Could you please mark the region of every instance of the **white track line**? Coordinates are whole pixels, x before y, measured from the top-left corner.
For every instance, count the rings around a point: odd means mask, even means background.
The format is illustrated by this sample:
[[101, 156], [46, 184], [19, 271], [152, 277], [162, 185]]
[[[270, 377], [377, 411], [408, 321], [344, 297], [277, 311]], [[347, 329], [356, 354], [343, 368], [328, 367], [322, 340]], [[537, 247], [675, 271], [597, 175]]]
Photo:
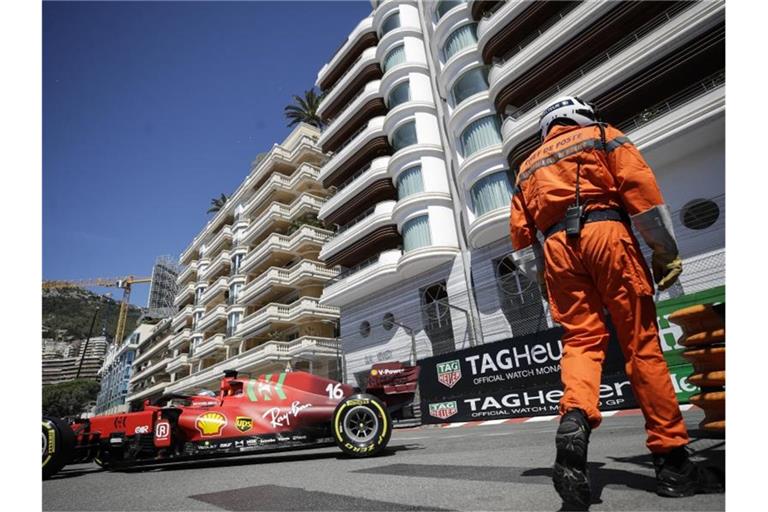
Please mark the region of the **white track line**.
[[525, 421], [526, 422], [541, 422], [550, 421], [554, 419], [560, 417], [557, 415], [552, 415], [548, 416], [543, 416], [533, 417]]
[[614, 410], [610, 411], [606, 411], [601, 413], [603, 417], [608, 417], [616, 415], [619, 411], [617, 410]]
[[467, 424], [469, 422], [459, 422], [455, 423], [451, 423], [445, 426], [444, 428], [454, 428], [461, 427]]
[[506, 417], [505, 419], [501, 419], [489, 420], [481, 422], [478, 426], [487, 426], [496, 425], [504, 423], [508, 420]]
[[693, 406], [693, 404], [681, 404], [680, 406], [680, 410], [682, 411], [686, 411], [691, 409]]

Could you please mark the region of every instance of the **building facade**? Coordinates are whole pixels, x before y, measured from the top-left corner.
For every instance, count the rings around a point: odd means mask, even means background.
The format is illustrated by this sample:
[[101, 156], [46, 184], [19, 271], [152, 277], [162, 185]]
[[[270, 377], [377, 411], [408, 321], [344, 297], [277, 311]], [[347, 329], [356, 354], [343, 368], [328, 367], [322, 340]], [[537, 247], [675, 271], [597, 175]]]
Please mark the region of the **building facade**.
[[86, 340], [76, 340], [72, 342], [61, 353], [66, 357], [59, 357], [59, 353], [53, 354], [49, 353], [42, 361], [42, 385], [56, 384], [71, 381], [76, 379], [99, 380], [99, 371], [103, 363], [109, 342], [107, 336], [98, 336], [90, 339], [86, 345]]
[[151, 335], [155, 327], [154, 323], [141, 323], [135, 329], [120, 345], [110, 344], [108, 348], [101, 368], [99, 372], [101, 388], [97, 397], [95, 409], [95, 414], [111, 414], [128, 411], [127, 398], [133, 363], [135, 358], [137, 349], [147, 337]]
[[685, 270], [679, 284], [658, 298], [700, 291], [724, 284], [724, 25], [725, 9], [723, 1], [683, 2], [546, 2], [373, 0], [373, 13], [361, 21], [318, 74], [316, 85], [325, 93], [318, 112], [328, 124], [319, 141], [324, 151], [334, 152], [319, 174], [324, 187], [335, 188], [335, 195], [320, 209], [319, 218], [336, 226], [337, 233], [323, 248], [320, 256], [330, 267], [340, 267], [342, 274], [325, 288], [321, 303], [341, 308], [340, 330], [350, 382], [362, 383], [371, 363], [381, 360], [417, 358], [542, 330], [552, 325], [546, 302], [511, 262], [508, 229], [509, 207], [516, 169], [539, 143], [537, 127], [541, 106], [561, 95], [574, 94], [594, 103], [605, 120], [625, 131], [652, 166], [673, 216]]
[[174, 301], [178, 311], [167, 323], [165, 335], [156, 337], [155, 344], [142, 351], [141, 346], [135, 362], [130, 400], [139, 401], [163, 392], [184, 393], [216, 388], [224, 370], [233, 369], [255, 376], [293, 369], [301, 369], [325, 376], [338, 377], [340, 368], [337, 337], [338, 308], [318, 303], [324, 285], [339, 272], [327, 269], [318, 259], [320, 248], [333, 235], [316, 217], [330, 193], [318, 181], [320, 169], [327, 159], [317, 144], [319, 129], [300, 123], [285, 140], [257, 158], [245, 180], [181, 255], [182, 270], [177, 279], [178, 291]]

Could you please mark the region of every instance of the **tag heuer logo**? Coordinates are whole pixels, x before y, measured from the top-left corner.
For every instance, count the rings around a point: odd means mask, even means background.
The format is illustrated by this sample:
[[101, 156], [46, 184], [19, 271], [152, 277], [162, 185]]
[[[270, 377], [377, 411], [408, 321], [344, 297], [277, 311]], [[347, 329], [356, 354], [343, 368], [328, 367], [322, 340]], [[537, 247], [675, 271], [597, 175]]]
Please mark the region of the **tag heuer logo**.
[[462, 378], [460, 363], [459, 359], [440, 363], [437, 363], [436, 367], [437, 373], [437, 378], [439, 382], [447, 387], [451, 388]]
[[238, 430], [242, 432], [246, 432], [252, 428], [253, 422], [252, 418], [248, 417], [240, 417], [236, 417], [235, 425]]
[[452, 401], [450, 402], [443, 402], [439, 403], [429, 404], [429, 414], [434, 417], [444, 420], [458, 413], [457, 406], [457, 401]]

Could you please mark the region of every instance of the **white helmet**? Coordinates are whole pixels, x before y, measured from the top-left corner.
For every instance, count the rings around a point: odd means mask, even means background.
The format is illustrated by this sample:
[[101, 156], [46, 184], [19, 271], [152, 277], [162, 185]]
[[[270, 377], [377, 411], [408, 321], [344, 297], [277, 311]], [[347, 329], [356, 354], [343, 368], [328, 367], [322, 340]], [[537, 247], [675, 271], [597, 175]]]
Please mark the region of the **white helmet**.
[[591, 124], [597, 122], [597, 117], [593, 106], [577, 97], [573, 96], [565, 96], [556, 99], [547, 105], [541, 114], [539, 124], [541, 139], [544, 140], [552, 125], [556, 120], [567, 119], [571, 120], [580, 126]]

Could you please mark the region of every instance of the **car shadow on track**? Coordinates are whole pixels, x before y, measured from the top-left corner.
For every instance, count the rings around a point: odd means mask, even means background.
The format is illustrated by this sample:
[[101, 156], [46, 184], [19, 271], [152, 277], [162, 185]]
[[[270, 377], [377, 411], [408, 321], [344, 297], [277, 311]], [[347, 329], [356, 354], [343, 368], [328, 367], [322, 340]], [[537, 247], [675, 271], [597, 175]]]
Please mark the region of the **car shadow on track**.
[[49, 478], [51, 481], [64, 479], [98, 473], [106, 471], [106, 470], [94, 464], [86, 467], [70, 468], [65, 468], [55, 475]]
[[[164, 464], [154, 464], [137, 467], [121, 469], [121, 473], [133, 473], [151, 471], [174, 471], [218, 467], [233, 467], [245, 465], [264, 464], [271, 464], [302, 461], [331, 459], [346, 460], [356, 459], [337, 450], [317, 453], [302, 453], [303, 449], [287, 452], [281, 452], [268, 455], [263, 454], [259, 455], [224, 458], [220, 458], [205, 460]], [[378, 459], [391, 456], [400, 451], [406, 451], [423, 449], [423, 446], [416, 444], [401, 444], [399, 445], [389, 446], [380, 453], [369, 459]]]

